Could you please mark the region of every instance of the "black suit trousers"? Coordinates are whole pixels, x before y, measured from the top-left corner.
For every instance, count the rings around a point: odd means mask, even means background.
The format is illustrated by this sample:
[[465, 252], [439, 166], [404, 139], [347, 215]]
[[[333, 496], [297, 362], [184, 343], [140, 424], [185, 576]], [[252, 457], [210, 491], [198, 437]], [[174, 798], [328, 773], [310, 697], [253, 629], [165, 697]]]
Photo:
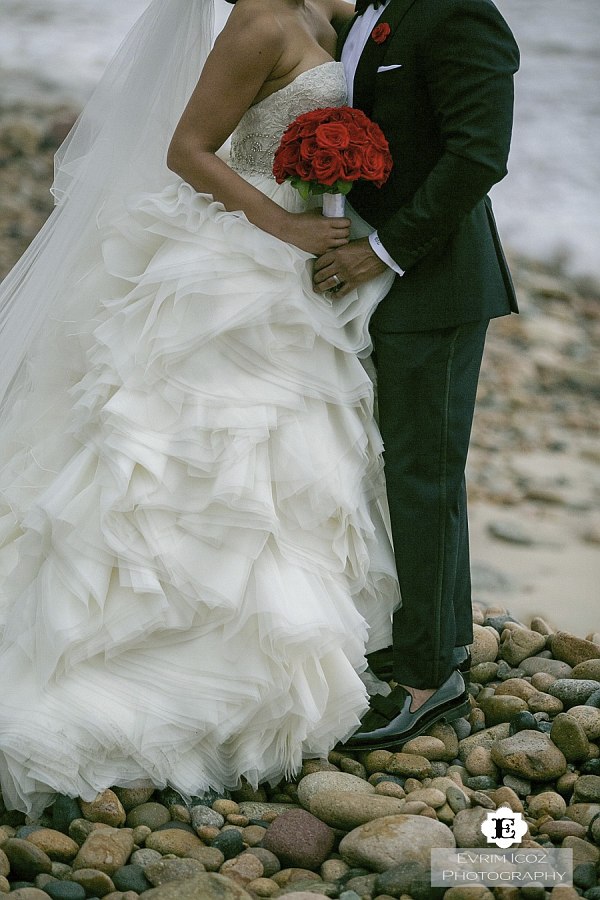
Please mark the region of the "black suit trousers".
[[374, 361], [377, 369], [379, 422], [385, 446], [385, 470], [396, 562], [403, 604], [393, 618], [394, 680], [418, 688], [438, 687], [451, 674], [453, 647], [472, 643], [471, 591], [465, 471], [478, 381], [488, 320], [436, 330], [417, 332], [382, 332], [373, 327]]

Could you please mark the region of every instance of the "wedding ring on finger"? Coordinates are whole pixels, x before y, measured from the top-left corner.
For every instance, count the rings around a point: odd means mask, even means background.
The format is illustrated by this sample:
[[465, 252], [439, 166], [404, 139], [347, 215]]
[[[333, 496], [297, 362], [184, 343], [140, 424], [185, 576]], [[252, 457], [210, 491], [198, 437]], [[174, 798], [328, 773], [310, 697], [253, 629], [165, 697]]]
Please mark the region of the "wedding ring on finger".
[[329, 293], [334, 293], [340, 290], [344, 284], [337, 274], [334, 274], [330, 277], [335, 281], [334, 287], [330, 289]]

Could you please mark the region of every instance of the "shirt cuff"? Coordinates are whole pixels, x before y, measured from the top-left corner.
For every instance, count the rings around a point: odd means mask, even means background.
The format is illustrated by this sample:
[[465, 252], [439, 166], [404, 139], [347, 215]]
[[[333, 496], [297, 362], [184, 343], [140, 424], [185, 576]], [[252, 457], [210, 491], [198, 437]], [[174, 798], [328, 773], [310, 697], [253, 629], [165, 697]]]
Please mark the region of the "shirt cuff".
[[377, 232], [377, 230], [369, 235], [369, 242], [373, 250], [380, 259], [390, 268], [400, 276], [404, 275], [404, 270], [394, 261], [381, 242]]

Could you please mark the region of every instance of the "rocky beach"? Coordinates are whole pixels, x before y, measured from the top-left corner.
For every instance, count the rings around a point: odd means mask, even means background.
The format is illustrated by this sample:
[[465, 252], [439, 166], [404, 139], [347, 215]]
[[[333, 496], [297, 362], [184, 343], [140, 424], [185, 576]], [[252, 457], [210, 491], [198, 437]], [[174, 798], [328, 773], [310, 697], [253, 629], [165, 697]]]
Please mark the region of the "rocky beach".
[[[511, 262], [522, 314], [492, 323], [481, 380], [468, 472], [472, 527], [475, 631], [469, 717], [447, 725], [437, 725], [396, 752], [383, 750], [361, 755], [333, 752], [327, 760], [308, 760], [295, 780], [254, 790], [246, 785], [233, 795], [185, 800], [169, 790], [113, 788], [88, 804], [62, 797], [36, 823], [0, 807], [0, 891], [21, 900], [105, 898], [109, 900], [237, 900], [293, 894], [300, 900], [320, 895], [341, 900], [536, 898], [549, 895], [537, 886], [431, 888], [428, 851], [434, 847], [487, 847], [480, 825], [489, 811], [504, 806], [523, 814], [529, 829], [520, 846], [572, 849], [575, 869], [574, 887], [554, 887], [554, 900], [600, 899], [600, 480], [600, 286], [592, 279], [567, 275], [559, 268], [520, 256], [513, 247]], [[26, 106], [0, 110], [0, 278], [5, 274], [31, 241], [51, 210], [52, 156], [74, 119], [73, 109]]]

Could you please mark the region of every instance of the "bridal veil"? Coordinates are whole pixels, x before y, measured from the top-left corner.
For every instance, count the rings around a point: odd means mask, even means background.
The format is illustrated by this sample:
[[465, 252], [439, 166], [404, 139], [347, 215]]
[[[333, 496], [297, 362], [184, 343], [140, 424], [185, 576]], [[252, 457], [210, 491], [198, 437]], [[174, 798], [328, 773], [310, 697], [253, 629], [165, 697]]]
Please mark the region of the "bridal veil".
[[[145, 189], [161, 189], [172, 176], [165, 164], [168, 141], [195, 85], [212, 44], [214, 23], [214, 0], [153, 0], [121, 45], [84, 110], [56, 156], [52, 191], [57, 206], [33, 243], [0, 286], [0, 411], [4, 420], [14, 398], [27, 383], [34, 390], [38, 380], [45, 378], [43, 371], [33, 372], [27, 362], [29, 352], [42, 340], [45, 347], [61, 345], [60, 364], [52, 366], [55, 391], [71, 381], [69, 366], [77, 366], [77, 346], [70, 354], [67, 339], [94, 315], [93, 298], [77, 288], [103, 259], [97, 220], [122, 216], [126, 197]], [[37, 347], [36, 356], [44, 357], [44, 351]]]

